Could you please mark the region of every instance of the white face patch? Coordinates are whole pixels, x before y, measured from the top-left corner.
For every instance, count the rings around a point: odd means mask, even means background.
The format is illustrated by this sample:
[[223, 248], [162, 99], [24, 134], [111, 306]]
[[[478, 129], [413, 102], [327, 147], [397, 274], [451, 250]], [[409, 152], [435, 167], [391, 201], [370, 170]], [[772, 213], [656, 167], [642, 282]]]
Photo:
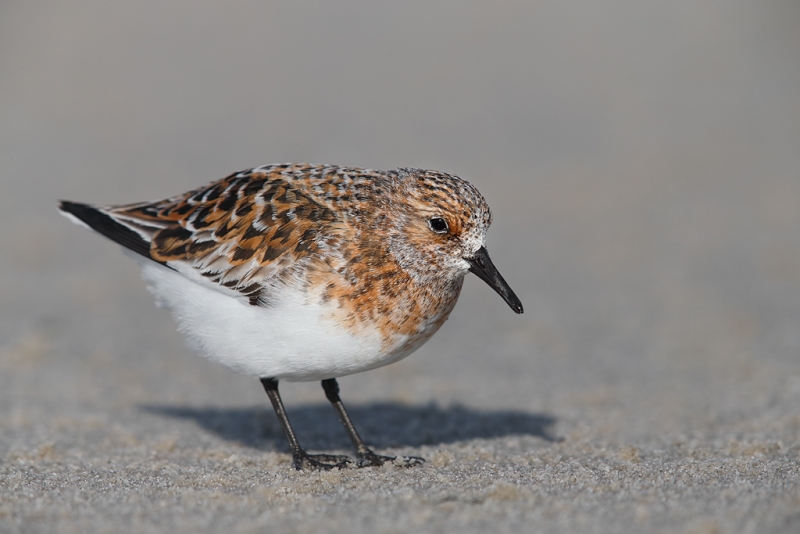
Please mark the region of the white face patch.
[[464, 245], [465, 256], [470, 257], [476, 253], [481, 247], [485, 247], [486, 237], [486, 228], [474, 228], [465, 236], [461, 238]]

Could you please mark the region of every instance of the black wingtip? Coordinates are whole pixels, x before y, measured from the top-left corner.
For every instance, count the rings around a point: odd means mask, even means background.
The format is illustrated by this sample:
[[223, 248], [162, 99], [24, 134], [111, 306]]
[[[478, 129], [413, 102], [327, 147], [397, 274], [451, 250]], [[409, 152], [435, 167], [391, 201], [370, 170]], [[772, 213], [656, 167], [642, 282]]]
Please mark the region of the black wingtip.
[[60, 211], [70, 214], [94, 230], [108, 238], [149, 259], [154, 260], [150, 254], [150, 243], [144, 239], [137, 233], [119, 222], [96, 207], [86, 204], [62, 200], [58, 202]]

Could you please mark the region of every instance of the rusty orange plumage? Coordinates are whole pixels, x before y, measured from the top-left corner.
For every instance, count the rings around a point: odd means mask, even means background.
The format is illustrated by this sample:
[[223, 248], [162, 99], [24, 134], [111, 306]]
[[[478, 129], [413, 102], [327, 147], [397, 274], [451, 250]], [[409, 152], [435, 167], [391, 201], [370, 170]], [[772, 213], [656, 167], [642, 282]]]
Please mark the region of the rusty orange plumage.
[[[274, 403], [280, 403], [276, 380], [322, 380], [335, 407], [339, 395], [330, 393], [336, 377], [386, 365], [412, 353], [440, 328], [456, 304], [466, 272], [472, 271], [488, 283], [520, 314], [522, 305], [491, 263], [485, 248], [485, 234], [491, 222], [491, 211], [480, 193], [470, 183], [447, 173], [414, 169], [386, 171], [320, 165], [288, 164], [264, 166], [236, 173], [204, 187], [160, 201], [101, 207], [63, 201], [61, 212], [138, 253], [146, 282], [159, 301], [172, 310], [181, 330], [198, 350], [211, 359], [262, 379]], [[299, 467], [331, 465], [311, 459], [296, 444], [287, 419], [284, 426]], [[360, 463], [381, 463], [372, 452], [371, 458]], [[358, 449], [355, 428], [348, 428]], [[350, 422], [341, 406], [342, 422]]]

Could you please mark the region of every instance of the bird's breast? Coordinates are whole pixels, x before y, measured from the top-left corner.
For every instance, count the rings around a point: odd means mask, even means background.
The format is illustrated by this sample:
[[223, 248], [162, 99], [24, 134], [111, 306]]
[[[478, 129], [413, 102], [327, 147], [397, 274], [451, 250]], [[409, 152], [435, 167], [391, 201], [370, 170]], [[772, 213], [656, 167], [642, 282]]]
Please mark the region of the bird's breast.
[[383, 340], [382, 352], [389, 354], [410, 354], [431, 337], [444, 323], [456, 304], [463, 282], [463, 277], [451, 282], [423, 284], [399, 268], [384, 265], [379, 268], [352, 275], [337, 273], [316, 284], [323, 289], [320, 293], [320, 301], [330, 306], [329, 319], [356, 336], [363, 331], [378, 332]]

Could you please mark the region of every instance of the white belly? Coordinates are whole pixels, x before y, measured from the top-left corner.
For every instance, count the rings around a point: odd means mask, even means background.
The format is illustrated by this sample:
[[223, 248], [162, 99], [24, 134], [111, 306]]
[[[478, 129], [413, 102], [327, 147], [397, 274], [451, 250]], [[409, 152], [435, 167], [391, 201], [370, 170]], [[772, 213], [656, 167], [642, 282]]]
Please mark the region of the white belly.
[[391, 363], [409, 354], [393, 354], [382, 349], [382, 338], [376, 330], [365, 329], [355, 334], [337, 326], [330, 318], [332, 309], [319, 300], [289, 289], [274, 297], [275, 304], [267, 308], [258, 307], [191, 280], [172, 270], [151, 262], [142, 263], [144, 279], [159, 304], [170, 308], [181, 332], [186, 335], [189, 345], [211, 360], [243, 373], [262, 378], [268, 377], [296, 381], [319, 380], [356, 373]]

